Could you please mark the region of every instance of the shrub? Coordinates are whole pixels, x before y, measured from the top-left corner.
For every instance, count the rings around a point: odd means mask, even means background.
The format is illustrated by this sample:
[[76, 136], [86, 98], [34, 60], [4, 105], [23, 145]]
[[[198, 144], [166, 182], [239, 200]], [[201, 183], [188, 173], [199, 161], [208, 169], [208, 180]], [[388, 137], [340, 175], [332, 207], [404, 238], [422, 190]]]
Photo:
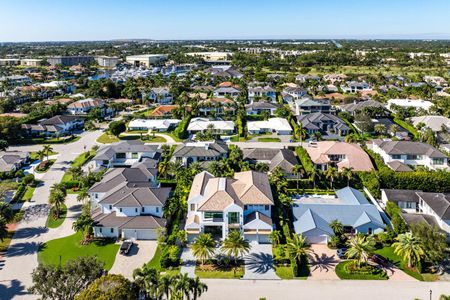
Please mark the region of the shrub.
[[314, 165], [309, 155], [306, 150], [302, 147], [297, 147], [296, 150], [297, 155], [301, 162], [305, 171], [309, 174], [314, 168]]
[[34, 182], [35, 178], [33, 174], [26, 174], [28, 175], [24, 176], [22, 180], [23, 184], [28, 185], [32, 184]]

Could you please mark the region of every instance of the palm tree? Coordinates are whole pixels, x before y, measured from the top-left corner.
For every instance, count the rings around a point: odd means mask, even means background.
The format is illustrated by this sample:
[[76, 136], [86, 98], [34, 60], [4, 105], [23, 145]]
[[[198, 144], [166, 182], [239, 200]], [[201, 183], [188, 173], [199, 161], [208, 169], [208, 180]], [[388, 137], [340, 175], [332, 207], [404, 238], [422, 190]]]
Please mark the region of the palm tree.
[[303, 168], [302, 165], [298, 164], [296, 164], [295, 166], [294, 164], [293, 170], [292, 170], [295, 175], [297, 175], [297, 179], [296, 184], [297, 182], [296, 186], [297, 190], [298, 193], [299, 187], [300, 174], [301, 176], [303, 172]]
[[222, 244], [221, 249], [224, 253], [230, 257], [230, 259], [233, 255], [234, 259], [236, 266], [237, 264], [238, 257], [248, 253], [250, 251], [251, 247], [248, 241], [249, 240], [244, 239], [239, 231], [233, 231], [228, 234], [228, 235], [224, 240]]
[[76, 167], [72, 167], [67, 170], [67, 174], [68, 173], [72, 176], [73, 180], [78, 180], [80, 176], [84, 175], [83, 174], [83, 171], [80, 165]]
[[83, 202], [87, 199], [89, 199], [89, 194], [87, 190], [88, 189], [83, 188], [79, 190], [77, 197], [77, 201], [79, 202]]
[[196, 162], [189, 164], [189, 169], [191, 173], [192, 176], [194, 176], [201, 172], [202, 170], [201, 165], [200, 167], [200, 163]]
[[333, 188], [333, 184], [335, 177], [336, 179], [337, 173], [337, 169], [333, 167], [329, 167], [324, 173], [326, 178], [330, 180], [331, 188], [332, 190]]
[[191, 299], [190, 298], [190, 289], [191, 285], [190, 281], [191, 281], [187, 273], [182, 273], [184, 274], [179, 274], [175, 283], [175, 290], [177, 290], [183, 293], [187, 300]]
[[14, 213], [12, 209], [12, 207], [9, 203], [1, 201], [0, 204], [0, 218], [2, 218], [7, 222], [11, 221], [13, 219]]
[[41, 162], [45, 156], [45, 152], [42, 150], [40, 150], [36, 152], [36, 155]]
[[408, 233], [401, 234], [396, 238], [397, 242], [393, 243], [392, 246], [394, 249], [394, 253], [401, 256], [408, 261], [408, 267], [412, 269], [413, 263], [419, 263], [421, 259], [425, 253], [421, 241], [412, 234], [412, 232], [406, 232]]
[[46, 154], [47, 159], [48, 161], [49, 155], [52, 151], [53, 153], [53, 149], [51, 145], [47, 144], [43, 146], [43, 150]]
[[166, 299], [170, 299], [170, 295], [173, 291], [175, 286], [174, 285], [176, 278], [172, 276], [168, 275], [164, 276], [162, 276], [160, 280], [160, 288], [163, 292], [163, 295], [165, 295]]
[[201, 260], [202, 265], [203, 265], [205, 261], [213, 256], [215, 252], [215, 248], [216, 244], [211, 235], [212, 234], [206, 233], [201, 233], [195, 240], [192, 244], [191, 247], [193, 253], [195, 257]]
[[386, 126], [383, 124], [376, 124], [374, 127], [375, 134], [376, 133], [380, 135], [383, 135], [386, 131]]
[[182, 165], [180, 161], [176, 161], [174, 162], [169, 162], [168, 165], [168, 172], [173, 178], [182, 167]]
[[59, 189], [55, 189], [50, 193], [49, 200], [48, 200], [54, 211], [55, 217], [57, 219], [58, 219], [60, 215], [61, 209], [62, 204], [65, 202], [65, 193]]
[[297, 265], [300, 265], [302, 258], [303, 257], [311, 252], [310, 247], [310, 245], [306, 242], [306, 238], [304, 238], [300, 233], [299, 235], [293, 234], [292, 237], [288, 238], [287, 245], [286, 249], [290, 257], [296, 260], [297, 261]]
[[190, 279], [190, 292], [192, 293], [193, 299], [194, 300], [198, 300], [196, 299], [202, 295], [202, 294], [208, 290], [208, 288], [206, 284], [200, 281], [199, 277], [195, 277], [195, 278]]
[[367, 263], [369, 255], [372, 250], [371, 242], [367, 240], [364, 236], [360, 235], [355, 235], [354, 237], [350, 238], [348, 242], [347, 243], [349, 248], [347, 251], [347, 257], [351, 258], [355, 258], [357, 262], [358, 268], [360, 268], [361, 264], [361, 262]]
[[208, 168], [208, 172], [209, 172], [215, 176], [218, 177], [222, 175], [222, 166], [221, 162], [217, 161], [213, 161], [209, 164]]
[[273, 230], [270, 234], [270, 240], [271, 240], [273, 244], [277, 245], [280, 244], [281, 236], [281, 234], [279, 230]]
[[6, 219], [2, 217], [0, 217], [0, 241], [3, 242], [4, 240], [8, 235], [8, 228]]
[[332, 220], [329, 224], [329, 226], [333, 231], [336, 236], [341, 236], [343, 233], [343, 226], [341, 222], [336, 219], [337, 220]]
[[319, 174], [318, 175], [318, 170], [315, 168], [314, 168], [310, 170], [309, 175], [311, 181], [312, 179], [313, 183], [313, 187], [315, 190], [316, 186], [316, 181], [315, 181], [317, 178]]
[[139, 289], [144, 294], [152, 299], [159, 299], [164, 291], [161, 288], [159, 271], [154, 268], [150, 267], [148, 264], [144, 264], [141, 268], [135, 269], [133, 272], [133, 278], [136, 285]]
[[346, 168], [348, 167], [344, 167], [341, 172], [342, 176], [347, 178], [347, 185], [348, 187], [351, 180], [353, 177], [353, 169], [352, 167]]
[[83, 237], [86, 237], [91, 229], [94, 222], [90, 214], [88, 213], [82, 213], [72, 225], [73, 230], [75, 230], [77, 232], [81, 232], [83, 233]]
[[390, 127], [390, 131], [393, 136], [395, 136], [399, 129], [399, 126], [396, 124], [392, 124]]

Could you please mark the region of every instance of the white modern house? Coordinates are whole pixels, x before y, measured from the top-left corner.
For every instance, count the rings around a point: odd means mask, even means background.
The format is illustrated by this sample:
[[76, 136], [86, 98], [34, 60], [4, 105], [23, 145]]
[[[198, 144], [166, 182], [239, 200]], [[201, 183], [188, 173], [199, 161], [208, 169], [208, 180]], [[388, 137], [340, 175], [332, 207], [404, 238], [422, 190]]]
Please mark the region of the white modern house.
[[393, 106], [397, 106], [405, 108], [409, 108], [411, 107], [417, 109], [422, 109], [428, 112], [433, 105], [433, 103], [431, 102], [426, 100], [416, 99], [418, 100], [410, 99], [391, 99], [387, 101], [387, 108], [391, 111], [393, 110]]
[[289, 123], [286, 119], [282, 118], [271, 118], [265, 121], [251, 121], [247, 123], [247, 126], [249, 134], [275, 133], [279, 135], [292, 135], [292, 129]]
[[248, 100], [251, 105], [253, 103], [255, 99], [258, 99], [258, 101], [266, 101], [274, 103], [276, 103], [277, 99], [276, 98], [276, 90], [269, 86], [262, 86], [264, 87], [258, 86], [254, 86], [256, 87], [249, 87], [248, 90]]
[[345, 84], [341, 86], [342, 90], [347, 93], [355, 93], [367, 91], [371, 91], [372, 90], [369, 85], [368, 83], [364, 82], [352, 81], [350, 81]]
[[140, 141], [124, 141], [116, 143], [101, 147], [97, 152], [96, 156], [92, 160], [96, 169], [98, 168], [129, 167], [136, 163], [140, 162], [145, 158], [154, 159], [158, 158], [159, 154], [157, 145], [146, 145]]
[[428, 144], [418, 142], [406, 141], [392, 141], [375, 139], [373, 142], [372, 150], [380, 155], [385, 163], [389, 165], [392, 161], [397, 161], [407, 166], [423, 166], [435, 171], [439, 169], [447, 170], [449, 169], [448, 162], [448, 157], [440, 151]]
[[131, 121], [130, 121], [128, 125], [128, 130], [132, 131], [135, 130], [148, 130], [158, 132], [165, 132], [175, 128], [181, 121], [182, 120], [176, 119], [136, 119]]
[[191, 119], [189, 124], [187, 130], [190, 134], [196, 134], [194, 133], [205, 131], [211, 128], [214, 133], [221, 134], [231, 134], [235, 131], [235, 126], [233, 121], [229, 121], [217, 120], [213, 121], [206, 118], [202, 118], [198, 117]]
[[108, 109], [109, 110], [104, 110], [105, 106], [105, 102], [103, 100], [99, 99], [93, 99], [89, 98], [87, 99], [79, 100], [75, 102], [71, 103], [67, 106], [67, 110], [70, 114], [75, 115], [85, 115], [89, 113], [93, 108], [98, 108], [102, 109], [102, 114], [105, 115], [112, 112], [112, 110]]
[[177, 146], [174, 151], [172, 155], [171, 161], [176, 162], [180, 162], [184, 167], [188, 166], [192, 163], [197, 162], [201, 164], [206, 163], [213, 161], [217, 161], [226, 158], [228, 155], [228, 148], [227, 144], [222, 141], [218, 140], [219, 141], [211, 141], [188, 143], [182, 144]]
[[171, 104], [173, 100], [173, 96], [168, 88], [164, 87], [159, 87], [157, 88], [152, 88], [147, 94], [143, 94], [143, 98], [148, 97], [148, 99], [154, 103], [158, 103], [164, 105]]
[[239, 95], [240, 91], [236, 88], [231, 86], [224, 86], [218, 88], [213, 91], [213, 96], [216, 97], [222, 98], [225, 97], [229, 97], [233, 99], [236, 99]]
[[270, 234], [273, 229], [271, 217], [271, 210], [274, 203], [267, 174], [251, 171], [235, 173], [233, 178], [217, 178], [205, 171], [195, 176], [188, 199], [188, 213], [185, 228], [188, 235], [188, 240], [192, 241], [201, 233], [210, 233], [214, 238], [219, 240], [226, 238], [229, 232], [236, 230], [242, 233], [245, 239], [257, 243], [270, 243]]

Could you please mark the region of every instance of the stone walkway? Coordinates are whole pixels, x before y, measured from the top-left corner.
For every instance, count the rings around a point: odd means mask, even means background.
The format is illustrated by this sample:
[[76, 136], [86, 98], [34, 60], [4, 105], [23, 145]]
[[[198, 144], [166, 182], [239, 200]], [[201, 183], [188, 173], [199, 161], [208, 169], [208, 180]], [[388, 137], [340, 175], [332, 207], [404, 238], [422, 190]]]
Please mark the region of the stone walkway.
[[180, 273], [187, 273], [187, 275], [191, 278], [195, 278], [196, 259], [192, 253], [191, 249], [188, 247], [184, 247], [181, 256], [183, 263], [180, 270]]

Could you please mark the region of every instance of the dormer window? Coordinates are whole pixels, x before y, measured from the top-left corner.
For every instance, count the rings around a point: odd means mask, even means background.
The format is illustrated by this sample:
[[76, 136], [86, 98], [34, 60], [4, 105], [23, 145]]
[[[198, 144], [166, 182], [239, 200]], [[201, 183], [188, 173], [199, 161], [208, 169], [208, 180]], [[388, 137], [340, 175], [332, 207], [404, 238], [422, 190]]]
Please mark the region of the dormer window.
[[156, 212], [159, 213], [159, 207], [156, 207]]

